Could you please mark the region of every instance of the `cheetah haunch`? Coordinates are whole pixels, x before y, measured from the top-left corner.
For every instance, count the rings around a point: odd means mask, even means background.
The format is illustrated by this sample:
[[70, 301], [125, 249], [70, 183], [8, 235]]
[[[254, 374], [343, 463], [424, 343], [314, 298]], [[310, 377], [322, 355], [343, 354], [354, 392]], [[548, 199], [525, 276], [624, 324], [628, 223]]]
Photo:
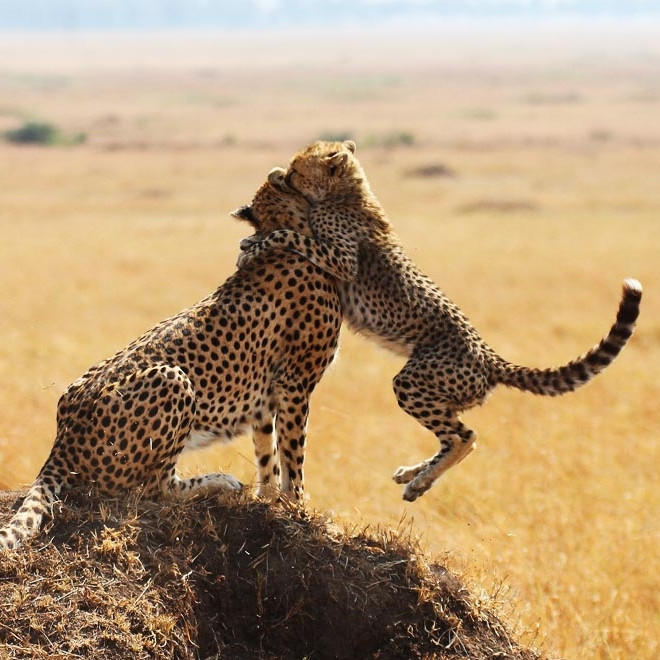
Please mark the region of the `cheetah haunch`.
[[[63, 488], [90, 483], [102, 494], [113, 495], [132, 488], [143, 488], [146, 495], [182, 497], [200, 491], [235, 491], [242, 486], [233, 476], [217, 473], [181, 480], [175, 473], [176, 460], [184, 448], [202, 446], [215, 441], [228, 441], [251, 428], [259, 477], [258, 495], [273, 498], [280, 491], [296, 500], [303, 495], [303, 466], [310, 395], [336, 352], [341, 321], [339, 300], [333, 279], [301, 256], [285, 252], [270, 254], [236, 273], [206, 299], [155, 326], [110, 359], [93, 366], [64, 392], [57, 406], [57, 435], [51, 453], [14, 517], [0, 533], [0, 548], [14, 548], [36, 532]], [[233, 214], [251, 223], [259, 235], [286, 224], [286, 218], [305, 217], [307, 204], [299, 197], [284, 195], [266, 184], [258, 191], [250, 211], [244, 207]]]
[[393, 381], [398, 405], [436, 435], [441, 447], [435, 455], [413, 466], [400, 467], [392, 476], [397, 483], [405, 484], [404, 499], [412, 501], [424, 494], [447, 469], [464, 459], [475, 447], [475, 434], [460, 421], [458, 413], [483, 403], [491, 389], [501, 384], [543, 395], [559, 395], [573, 390], [592, 379], [613, 361], [631, 336], [639, 311], [642, 289], [638, 281], [629, 279], [623, 282], [623, 295], [614, 324], [604, 339], [587, 353], [560, 368], [536, 369], [513, 365], [496, 354], [481, 338], [465, 316], [404, 253], [379, 202], [371, 190], [363, 170], [355, 156], [354, 142], [316, 142], [294, 156], [287, 171], [277, 168], [270, 172], [269, 182], [282, 191], [304, 198], [310, 205], [307, 220], [310, 228], [302, 234], [286, 229], [276, 230], [260, 242], [241, 245], [246, 250], [238, 260], [241, 267], [273, 248], [290, 250], [306, 257], [336, 278], [344, 317], [351, 329], [370, 335], [390, 349], [409, 358]]

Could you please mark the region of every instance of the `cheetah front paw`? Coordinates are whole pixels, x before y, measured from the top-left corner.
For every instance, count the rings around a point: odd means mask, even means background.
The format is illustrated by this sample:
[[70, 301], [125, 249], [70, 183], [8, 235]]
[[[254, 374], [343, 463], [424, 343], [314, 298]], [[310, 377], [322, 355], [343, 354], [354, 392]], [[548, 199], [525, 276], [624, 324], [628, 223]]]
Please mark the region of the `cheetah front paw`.
[[241, 240], [239, 244], [240, 250], [244, 252], [248, 251], [256, 245], [262, 240], [261, 237], [255, 234]]
[[256, 494], [257, 498], [262, 499], [268, 502], [273, 502], [277, 501], [280, 495], [280, 491], [278, 487], [271, 483], [262, 483], [258, 486]]
[[246, 251], [244, 251], [239, 254], [236, 264], [239, 269], [242, 269], [246, 267], [256, 259], [257, 255], [253, 249], [249, 249]]

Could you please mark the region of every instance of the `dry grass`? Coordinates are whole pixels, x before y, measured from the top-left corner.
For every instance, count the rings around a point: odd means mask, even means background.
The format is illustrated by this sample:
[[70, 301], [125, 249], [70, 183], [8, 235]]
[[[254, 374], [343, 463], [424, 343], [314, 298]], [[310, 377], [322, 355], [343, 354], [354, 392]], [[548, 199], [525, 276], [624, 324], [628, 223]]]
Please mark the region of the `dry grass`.
[[[541, 366], [563, 362], [589, 347], [610, 326], [623, 276], [636, 276], [646, 287], [638, 333], [619, 361], [585, 390], [554, 401], [502, 390], [465, 420], [480, 434], [479, 450], [414, 505], [405, 505], [389, 476], [398, 465], [425, 458], [435, 450], [433, 439], [397, 408], [389, 382], [403, 362], [345, 331], [339, 360], [318, 388], [312, 407], [307, 482], [312, 504], [350, 523], [396, 526], [403, 516], [430, 552], [443, 555], [473, 590], [492, 594], [507, 585], [511, 601], [508, 623], [552, 653], [576, 657], [653, 659], [658, 656], [659, 596], [659, 443], [660, 285], [657, 178], [660, 167], [660, 101], [648, 82], [657, 76], [658, 42], [638, 37], [635, 49], [614, 41], [619, 58], [607, 60], [595, 44], [566, 45], [552, 57], [530, 52], [516, 59], [511, 53], [530, 42], [495, 38], [473, 47], [460, 39], [416, 39], [417, 51], [391, 65], [375, 35], [362, 54], [345, 39], [317, 59], [306, 49], [303, 67], [290, 45], [268, 35], [264, 49], [246, 37], [186, 43], [184, 62], [154, 57], [159, 40], [144, 40], [132, 68], [138, 40], [126, 39], [115, 61], [103, 39], [46, 45], [53, 50], [17, 57], [19, 43], [6, 40], [0, 53], [0, 129], [15, 126], [20, 116], [35, 115], [89, 136], [86, 146], [51, 149], [0, 146], [0, 228], [0, 409], [0, 484], [12, 488], [32, 480], [54, 438], [54, 406], [62, 389], [92, 363], [110, 354], [156, 321], [197, 300], [232, 272], [242, 227], [228, 218], [227, 211], [249, 200], [268, 170], [315, 136], [328, 131], [349, 131], [359, 142], [405, 130], [415, 134], [415, 147], [360, 149], [361, 160], [411, 256], [461, 305], [490, 344], [510, 360]], [[182, 465], [188, 473], [222, 466], [248, 482], [254, 477], [248, 439], [231, 446], [188, 455]], [[453, 177], [408, 176], [412, 170], [440, 163], [452, 169]], [[89, 55], [81, 66], [68, 54], [84, 46]]]

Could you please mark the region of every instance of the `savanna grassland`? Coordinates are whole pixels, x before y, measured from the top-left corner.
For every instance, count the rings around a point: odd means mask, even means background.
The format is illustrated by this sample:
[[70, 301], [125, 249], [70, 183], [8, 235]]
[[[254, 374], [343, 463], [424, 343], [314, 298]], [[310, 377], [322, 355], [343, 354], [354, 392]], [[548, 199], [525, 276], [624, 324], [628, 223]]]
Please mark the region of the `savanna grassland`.
[[[498, 389], [485, 406], [464, 416], [479, 435], [479, 449], [415, 504], [404, 503], [390, 475], [398, 467], [435, 453], [435, 439], [397, 408], [390, 382], [404, 361], [344, 330], [339, 358], [318, 388], [312, 406], [306, 476], [310, 507], [329, 511], [350, 525], [392, 525], [417, 535], [485, 599], [492, 599], [523, 641], [568, 658], [653, 660], [660, 652], [660, 409], [660, 42], [658, 26], [631, 23], [625, 26], [448, 26], [409, 31], [128, 35], [1, 35], [0, 40], [0, 130], [14, 129], [32, 118], [54, 123], [64, 135], [86, 135], [83, 144], [46, 146], [0, 145], [0, 487], [18, 488], [32, 481], [54, 438], [56, 401], [65, 387], [93, 363], [113, 353], [157, 321], [200, 299], [233, 272], [240, 239], [249, 231], [227, 214], [249, 200], [271, 167], [285, 164], [294, 151], [317, 137], [352, 137], [372, 184], [410, 255], [464, 310], [490, 344], [508, 360], [532, 366], [559, 365], [589, 348], [611, 326], [624, 276], [637, 277], [646, 289], [637, 333], [618, 361], [585, 389], [558, 400]], [[221, 469], [253, 483], [251, 442], [245, 437], [232, 445], [188, 454], [181, 463], [185, 474]]]

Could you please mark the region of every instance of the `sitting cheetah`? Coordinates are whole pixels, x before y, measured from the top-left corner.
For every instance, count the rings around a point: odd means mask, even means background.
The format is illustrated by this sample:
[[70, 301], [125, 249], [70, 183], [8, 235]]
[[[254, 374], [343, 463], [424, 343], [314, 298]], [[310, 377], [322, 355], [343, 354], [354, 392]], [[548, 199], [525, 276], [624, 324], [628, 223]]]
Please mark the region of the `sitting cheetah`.
[[443, 472], [466, 457], [475, 446], [475, 434], [460, 421], [458, 413], [482, 403], [497, 383], [552, 397], [572, 390], [590, 380], [614, 360], [633, 332], [643, 291], [637, 281], [630, 279], [623, 283], [623, 296], [614, 325], [603, 340], [583, 356], [557, 369], [533, 369], [513, 365], [496, 354], [480, 337], [461, 311], [426, 277], [404, 253], [354, 154], [355, 143], [316, 142], [293, 157], [287, 172], [278, 167], [269, 174], [270, 182], [281, 190], [304, 197], [311, 205], [308, 219], [314, 239], [282, 228], [257, 244], [246, 242], [238, 265], [243, 266], [272, 248], [287, 249], [302, 254], [336, 277], [344, 318], [353, 330], [369, 334], [409, 360], [392, 381], [398, 405], [436, 435], [441, 447], [434, 456], [413, 466], [398, 468], [393, 477], [397, 483], [406, 484], [403, 498], [411, 502], [427, 491]]
[[[282, 492], [299, 500], [303, 493], [303, 465], [309, 397], [336, 352], [341, 321], [339, 300], [333, 279], [299, 255], [284, 252], [270, 254], [233, 275], [210, 296], [154, 327], [110, 359], [93, 366], [65, 391], [58, 403], [56, 440], [49, 456], [15, 516], [0, 533], [0, 548], [14, 548], [38, 531], [42, 520], [63, 487], [93, 483], [102, 494], [113, 495], [130, 488], [142, 487], [148, 496], [166, 495], [179, 498], [200, 491], [235, 491], [242, 486], [232, 475], [212, 474], [181, 480], [175, 473], [176, 460], [184, 448], [202, 446], [214, 441], [229, 441], [251, 427], [259, 476], [258, 495], [274, 498], [280, 478]], [[286, 222], [286, 217], [305, 217], [307, 204], [301, 198], [282, 194], [266, 183], [258, 192], [250, 210], [243, 208], [233, 213], [264, 234]]]

